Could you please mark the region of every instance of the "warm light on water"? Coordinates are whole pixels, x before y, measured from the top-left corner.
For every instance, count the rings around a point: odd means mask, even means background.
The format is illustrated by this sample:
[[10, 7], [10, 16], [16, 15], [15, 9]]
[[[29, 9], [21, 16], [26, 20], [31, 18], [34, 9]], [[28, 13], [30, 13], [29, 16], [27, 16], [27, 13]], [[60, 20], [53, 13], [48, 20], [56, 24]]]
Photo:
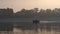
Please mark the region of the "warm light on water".
[[14, 32], [17, 32], [23, 34], [23, 33], [26, 34], [60, 34], [60, 32], [55, 31], [53, 30], [49, 31], [45, 30], [40, 31], [40, 29], [38, 29], [38, 32], [36, 32], [33, 30], [26, 30], [24, 31], [14, 28]]
[[40, 23], [52, 23], [57, 21], [40, 21]]
[[[43, 21], [43, 22], [45, 22], [45, 23], [41, 23], [37, 25], [34, 24], [34, 25], [32, 25], [33, 26], [33, 29], [29, 30], [30, 27], [29, 25], [24, 25], [25, 26], [19, 25], [20, 28], [14, 27], [17, 26], [16, 24], [14, 25], [13, 31], [10, 32], [1, 31], [0, 33], [3, 34], [7, 33], [7, 34], [10, 33], [11, 34], [12, 33], [13, 34], [14, 33], [14, 34], [60, 34], [60, 26], [59, 26], [59, 23], [49, 23], [50, 21]], [[24, 30], [23, 27], [28, 28]], [[51, 22], [55, 22], [55, 21], [51, 21]], [[48, 22], [47, 24], [46, 22]], [[42, 22], [42, 21], [41, 21]], [[21, 26], [22, 26], [22, 27]], [[29, 27], [28, 26], [29, 26]], [[31, 27], [32, 28], [32, 27]], [[22, 29], [21, 29], [22, 28]]]

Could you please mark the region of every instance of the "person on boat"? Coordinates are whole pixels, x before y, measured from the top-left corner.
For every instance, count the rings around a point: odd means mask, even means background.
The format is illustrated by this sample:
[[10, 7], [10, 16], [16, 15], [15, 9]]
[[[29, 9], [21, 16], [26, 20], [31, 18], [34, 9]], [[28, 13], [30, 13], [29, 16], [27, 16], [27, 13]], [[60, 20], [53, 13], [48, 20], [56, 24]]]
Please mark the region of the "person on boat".
[[35, 19], [37, 20], [33, 20], [33, 24], [39, 24], [39, 20]]

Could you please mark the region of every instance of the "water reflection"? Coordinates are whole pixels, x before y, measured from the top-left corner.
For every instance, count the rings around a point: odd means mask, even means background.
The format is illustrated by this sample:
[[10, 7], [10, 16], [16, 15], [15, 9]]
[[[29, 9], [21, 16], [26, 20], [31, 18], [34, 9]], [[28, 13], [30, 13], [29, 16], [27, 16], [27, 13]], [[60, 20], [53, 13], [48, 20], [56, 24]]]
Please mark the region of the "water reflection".
[[[3, 34], [3, 32], [5, 33], [12, 33], [13, 34], [14, 33], [14, 34], [60, 34], [60, 23], [59, 22], [53, 22], [53, 23], [40, 23], [37, 25], [37, 24], [29, 23], [27, 22], [26, 23], [25, 22], [23, 23], [22, 21], [21, 23], [11, 23], [11, 25], [8, 25], [11, 26], [12, 25], [13, 27], [10, 27], [10, 28], [13, 28], [13, 30], [10, 29], [8, 29], [11, 30], [11, 31], [8, 32], [8, 31], [0, 31], [0, 34]], [[9, 27], [6, 27], [7, 26], [7, 23], [6, 26], [3, 24], [4, 26], [7, 28]], [[1, 24], [0, 26], [2, 26]], [[1, 27], [0, 28], [1, 29]], [[4, 27], [3, 27], [4, 28]]]

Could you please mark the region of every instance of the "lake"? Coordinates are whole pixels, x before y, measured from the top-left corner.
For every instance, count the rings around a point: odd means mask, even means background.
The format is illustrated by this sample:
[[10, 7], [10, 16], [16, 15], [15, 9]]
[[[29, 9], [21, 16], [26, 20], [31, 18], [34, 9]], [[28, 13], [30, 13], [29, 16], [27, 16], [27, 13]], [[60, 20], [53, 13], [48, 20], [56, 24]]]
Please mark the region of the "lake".
[[[28, 23], [28, 22], [18, 22], [18, 23], [10, 23], [11, 25], [7, 25], [7, 23], [2, 23], [2, 25], [0, 25], [0, 29], [4, 28], [4, 26], [6, 27], [4, 31], [0, 31], [0, 34], [60, 34], [60, 22], [59, 21], [40, 21], [40, 23], [39, 24], [33, 24], [33, 23], [30, 23], [30, 22]], [[10, 28], [10, 30], [7, 31], [7, 28]], [[4, 24], [6, 24], [5, 26]], [[4, 26], [2, 26], [3, 24]], [[13, 25], [11, 26], [11, 25]], [[12, 27], [12, 26], [14, 26]], [[1, 24], [1, 23], [0, 24]], [[8, 23], [9, 24], [9, 23]], [[1, 26], [2, 26], [2, 27]], [[9, 26], [9, 27], [8, 26]], [[12, 30], [11, 30], [12, 29]]]

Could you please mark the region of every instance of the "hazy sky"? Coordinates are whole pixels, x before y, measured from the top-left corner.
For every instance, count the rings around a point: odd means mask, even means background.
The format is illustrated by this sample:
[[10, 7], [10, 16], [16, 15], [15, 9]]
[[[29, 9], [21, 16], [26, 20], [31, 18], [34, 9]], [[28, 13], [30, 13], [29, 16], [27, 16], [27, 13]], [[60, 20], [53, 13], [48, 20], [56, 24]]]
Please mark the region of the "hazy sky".
[[49, 8], [53, 9], [54, 8], [60, 8], [60, 0], [0, 0], [0, 8], [9, 8], [7, 7], [12, 8], [13, 8], [15, 12], [18, 10], [23, 9], [21, 8], [29, 9], [36, 8], [34, 7], [46, 9]]

